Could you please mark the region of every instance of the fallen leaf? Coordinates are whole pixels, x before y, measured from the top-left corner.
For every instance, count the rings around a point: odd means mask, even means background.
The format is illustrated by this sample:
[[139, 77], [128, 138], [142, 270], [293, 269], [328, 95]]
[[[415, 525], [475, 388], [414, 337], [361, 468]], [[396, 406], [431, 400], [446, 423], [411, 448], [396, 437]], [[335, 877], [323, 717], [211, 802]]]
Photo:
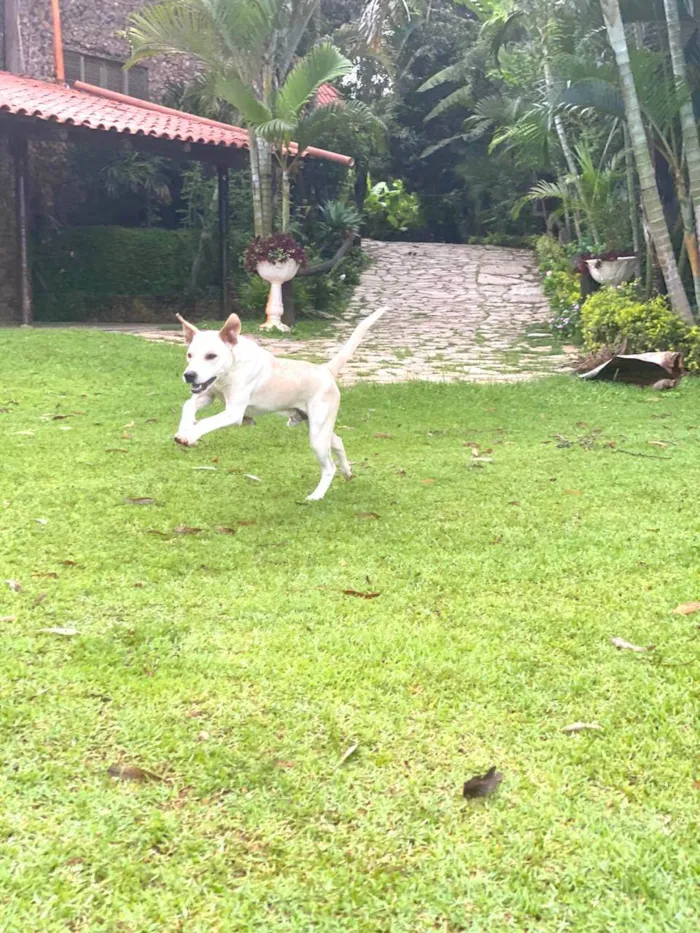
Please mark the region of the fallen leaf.
[[107, 773], [112, 777], [124, 781], [137, 781], [141, 782], [152, 781], [163, 781], [162, 777], [154, 773], [141, 768], [137, 766], [119, 765], [113, 765], [108, 768]]
[[654, 650], [654, 646], [637, 646], [618, 637], [614, 637], [610, 640], [612, 645], [619, 649], [629, 650], [635, 652], [640, 652], [640, 653]]
[[154, 529], [148, 529], [146, 533], [162, 537], [169, 537], [168, 533], [160, 530]]
[[588, 423], [584, 421], [580, 421], [576, 422], [576, 427], [583, 428], [588, 427]]
[[32, 603], [32, 607], [36, 607], [42, 603], [46, 599], [48, 594], [45, 592], [40, 592], [35, 598]]
[[129, 453], [128, 449], [124, 448], [108, 448], [104, 450], [107, 452]]
[[236, 534], [236, 529], [231, 527], [223, 526], [217, 526], [215, 530], [217, 534], [228, 535], [232, 535]]
[[59, 426], [59, 429], [63, 431], [68, 431], [72, 430], [72, 427], [67, 425], [61, 425], [63, 426]]
[[520, 507], [520, 502], [516, 500], [515, 500], [508, 502], [508, 505], [516, 507]]
[[493, 462], [492, 458], [488, 457], [474, 456], [473, 455], [471, 463], [473, 465], [485, 463], [491, 463]]
[[406, 476], [407, 474], [406, 470], [404, 469], [399, 469], [396, 473], [400, 476]]
[[11, 579], [6, 581], [9, 587], [13, 592], [18, 593], [24, 591], [22, 586], [17, 580]]
[[296, 766], [294, 761], [279, 760], [275, 762], [275, 767], [282, 769], [292, 769]]
[[243, 478], [246, 478], [252, 481], [257, 482], [261, 482], [262, 480], [258, 477], [252, 474], [245, 473]]
[[31, 576], [38, 578], [45, 578], [58, 579], [58, 573], [54, 571], [48, 571], [46, 572], [34, 572]]
[[136, 582], [133, 584], [133, 588], [142, 588], [146, 585], [142, 582]]
[[198, 708], [194, 708], [186, 713], [187, 718], [199, 718], [204, 715], [204, 711]]
[[565, 494], [575, 496], [579, 496], [583, 494], [581, 490], [573, 489], [569, 489], [571, 490], [564, 490]]
[[390, 439], [392, 434], [386, 433], [379, 432], [381, 433], [376, 433], [372, 436], [377, 439]]
[[431, 485], [435, 483], [435, 479], [423, 479], [419, 481], [422, 482], [420, 483], [427, 485]]
[[150, 423], [157, 423], [158, 421], [158, 419], [154, 418], [149, 418], [151, 419], [147, 419], [145, 423], [149, 424]]
[[44, 628], [39, 630], [39, 633], [46, 634], [53, 634], [66, 637], [71, 637], [79, 634], [79, 630], [68, 627], [51, 627], [49, 628]]
[[375, 512], [366, 512], [360, 511], [355, 513], [355, 517], [361, 519], [379, 519], [380, 515]]
[[136, 422], [132, 421], [122, 426], [122, 428], [126, 429], [127, 428], [131, 428], [135, 426], [136, 426]]
[[662, 449], [666, 449], [670, 445], [661, 441], [651, 440], [647, 441], [648, 445], [656, 447]]
[[342, 766], [351, 756], [355, 754], [359, 747], [359, 743], [354, 743], [345, 751], [341, 758], [339, 762], [339, 766]]
[[496, 771], [495, 765], [489, 769], [484, 775], [476, 775], [466, 781], [463, 787], [463, 796], [467, 799], [473, 799], [487, 796], [494, 792], [503, 779], [503, 773]]
[[594, 722], [590, 723], [580, 722], [576, 722], [564, 727], [561, 731], [566, 734], [573, 734], [588, 730], [601, 730], [602, 728], [598, 723]]
[[174, 534], [185, 535], [193, 535], [201, 533], [202, 529], [200, 528], [185, 526], [181, 525], [174, 528], [173, 531]]
[[34, 432], [29, 430], [25, 430], [27, 431], [23, 431], [15, 432], [16, 435], [21, 436], [34, 436]]
[[688, 602], [690, 603], [681, 604], [672, 611], [676, 614], [687, 615], [692, 614], [700, 610], [700, 602]]
[[62, 560], [61, 563], [66, 566], [77, 566], [77, 562], [73, 560], [67, 559], [66, 560]]
[[205, 741], [209, 739], [210, 737], [210, 733], [204, 730], [200, 732], [199, 732], [197, 736], [198, 741]]
[[126, 503], [139, 506], [144, 506], [154, 504], [155, 500], [149, 497], [127, 497], [125, 501]]
[[0, 617], [0, 623], [8, 623], [16, 621], [16, 616], [8, 615], [9, 616], [4, 616]]
[[480, 445], [477, 442], [465, 441], [463, 443], [464, 448], [465, 447], [470, 447], [468, 448], [478, 449]]
[[66, 414], [57, 414], [52, 416], [52, 420], [64, 420], [70, 416]]
[[218, 469], [214, 466], [205, 465], [201, 466], [197, 466], [192, 468], [193, 470], [198, 471], [215, 471]]
[[342, 591], [344, 595], [362, 598], [367, 600], [374, 599], [380, 596], [382, 594], [379, 592], [368, 592], [364, 593], [351, 589], [346, 589]]

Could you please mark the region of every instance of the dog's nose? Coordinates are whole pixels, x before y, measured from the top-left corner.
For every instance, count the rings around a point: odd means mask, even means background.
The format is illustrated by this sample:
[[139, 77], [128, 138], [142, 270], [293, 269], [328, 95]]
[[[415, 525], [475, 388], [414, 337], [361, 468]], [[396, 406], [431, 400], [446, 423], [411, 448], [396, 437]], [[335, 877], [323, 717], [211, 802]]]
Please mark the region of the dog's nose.
[[191, 384], [195, 383], [197, 374], [193, 371], [187, 370], [184, 374], [184, 379], [186, 383]]

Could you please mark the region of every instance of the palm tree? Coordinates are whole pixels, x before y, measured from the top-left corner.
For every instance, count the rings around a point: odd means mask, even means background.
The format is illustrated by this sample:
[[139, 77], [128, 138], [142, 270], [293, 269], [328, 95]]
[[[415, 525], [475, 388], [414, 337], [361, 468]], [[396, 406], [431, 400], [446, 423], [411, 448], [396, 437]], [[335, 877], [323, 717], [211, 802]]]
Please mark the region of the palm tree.
[[631, 67], [629, 52], [618, 0], [599, 0], [610, 44], [614, 53], [620, 77], [620, 88], [624, 102], [626, 117], [636, 164], [647, 225], [657, 253], [672, 307], [687, 324], [692, 325], [694, 321], [689, 302], [678, 270], [647, 141], [643, 120]]
[[249, 151], [256, 235], [270, 234], [272, 227], [272, 167], [270, 144], [253, 129], [253, 122], [265, 122], [278, 89], [293, 66], [297, 51], [311, 19], [319, 7], [319, 0], [166, 0], [130, 16], [127, 34], [132, 46], [131, 64], [154, 55], [184, 55], [194, 59], [202, 65], [206, 77], [214, 83], [224, 82], [244, 86], [259, 108], [259, 121], [249, 121]]
[[290, 178], [293, 169], [311, 143], [340, 120], [356, 122], [359, 130], [370, 130], [381, 125], [364, 104], [358, 101], [335, 101], [322, 106], [310, 107], [321, 86], [348, 73], [353, 64], [328, 42], [317, 46], [294, 65], [269, 105], [262, 104], [246, 85], [232, 75], [221, 79], [217, 86], [218, 94], [238, 111], [244, 123], [253, 129], [257, 138], [270, 146], [279, 166], [282, 182], [282, 232], [288, 231], [290, 219]]

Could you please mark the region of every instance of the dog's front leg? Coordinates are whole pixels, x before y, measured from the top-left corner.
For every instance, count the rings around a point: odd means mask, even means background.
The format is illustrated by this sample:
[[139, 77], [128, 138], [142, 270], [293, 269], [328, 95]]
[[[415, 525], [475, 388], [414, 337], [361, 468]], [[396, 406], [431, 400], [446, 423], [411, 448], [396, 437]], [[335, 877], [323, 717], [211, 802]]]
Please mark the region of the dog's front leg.
[[178, 434], [176, 440], [184, 446], [193, 446], [205, 435], [218, 429], [243, 424], [244, 417], [248, 402], [242, 404], [237, 402], [228, 406], [223, 412], [200, 421], [191, 427], [181, 438]]
[[196, 415], [198, 411], [212, 403], [214, 399], [208, 392], [203, 394], [191, 396], [184, 404], [182, 409], [181, 418], [175, 438], [176, 442], [188, 447], [187, 439], [192, 433], [196, 427]]

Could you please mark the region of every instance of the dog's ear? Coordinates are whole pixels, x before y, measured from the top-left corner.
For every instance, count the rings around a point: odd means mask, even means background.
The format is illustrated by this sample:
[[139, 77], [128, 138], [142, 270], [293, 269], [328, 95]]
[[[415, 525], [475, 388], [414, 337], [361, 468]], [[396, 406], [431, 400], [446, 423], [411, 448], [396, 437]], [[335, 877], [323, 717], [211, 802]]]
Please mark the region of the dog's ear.
[[190, 344], [195, 336], [199, 333], [198, 329], [187, 321], [178, 313], [176, 317], [182, 325], [183, 329], [183, 334], [186, 344]]
[[241, 329], [241, 321], [237, 314], [233, 313], [228, 318], [219, 333], [220, 339], [231, 346], [236, 346]]

